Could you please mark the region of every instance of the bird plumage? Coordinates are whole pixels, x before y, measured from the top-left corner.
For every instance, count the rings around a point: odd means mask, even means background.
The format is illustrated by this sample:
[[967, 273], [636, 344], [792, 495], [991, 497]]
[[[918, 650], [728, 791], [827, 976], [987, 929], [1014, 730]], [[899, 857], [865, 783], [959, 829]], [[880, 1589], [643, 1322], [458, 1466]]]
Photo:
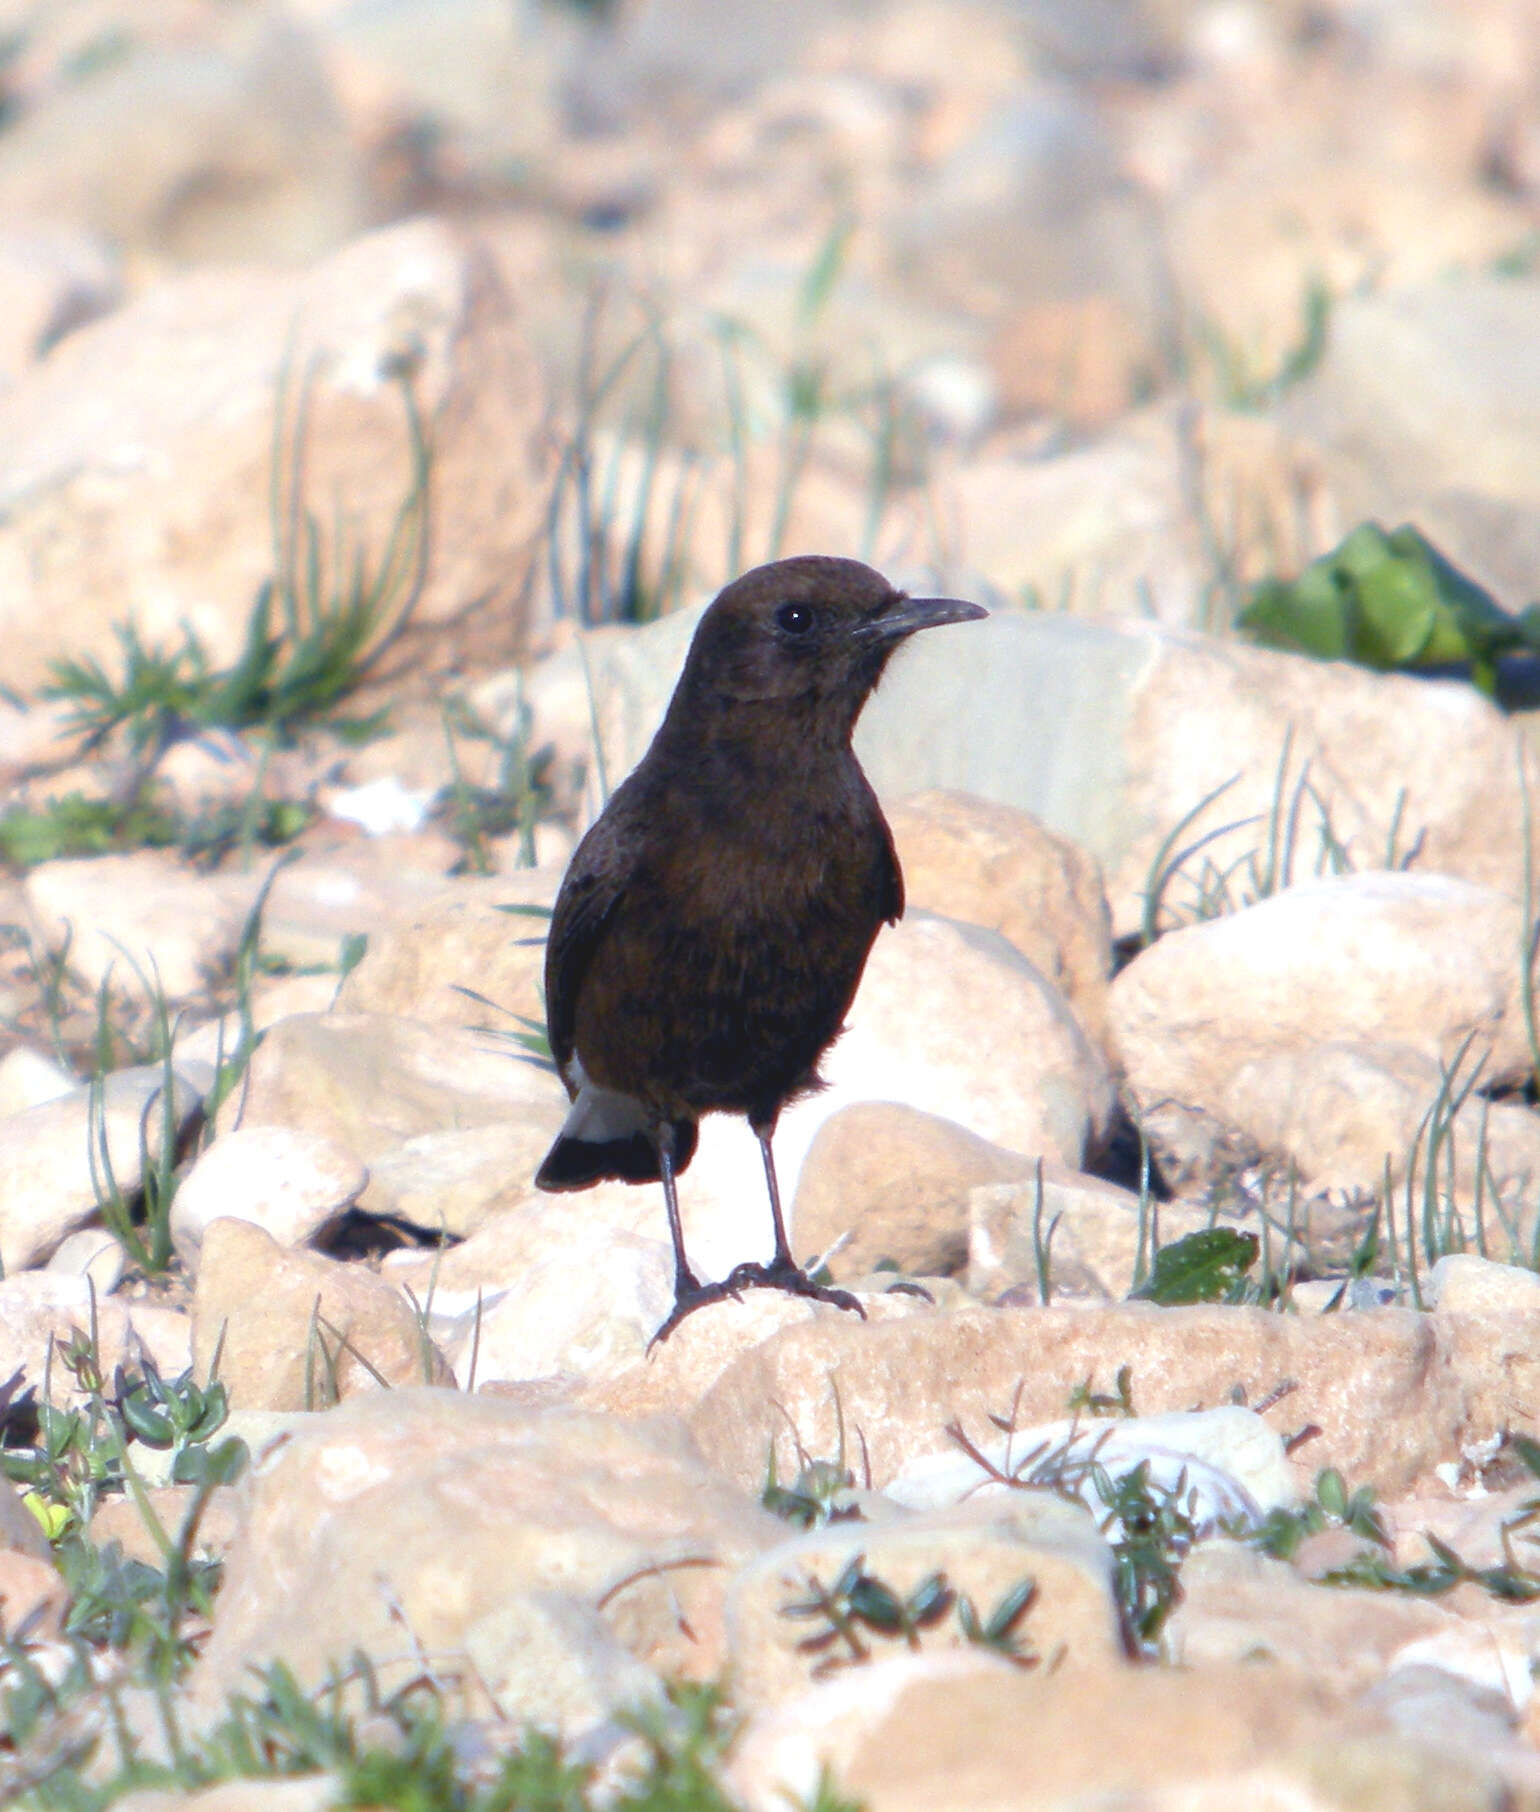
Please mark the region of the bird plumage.
[[574, 1106], [536, 1181], [543, 1189], [580, 1189], [604, 1177], [664, 1181], [676, 1254], [676, 1316], [714, 1295], [696, 1283], [684, 1258], [672, 1182], [694, 1153], [698, 1117], [713, 1110], [744, 1114], [761, 1140], [776, 1226], [777, 1263], [735, 1271], [739, 1285], [802, 1278], [786, 1251], [769, 1141], [782, 1106], [818, 1086], [817, 1062], [841, 1029], [878, 931], [903, 913], [903, 882], [889, 829], [849, 742], [858, 714], [896, 644], [917, 629], [984, 613], [954, 600], [909, 600], [859, 562], [807, 556], [756, 569], [725, 589], [701, 620], [667, 714], [648, 752], [580, 843], [561, 888], [549, 932], [545, 971], [548, 1038]]

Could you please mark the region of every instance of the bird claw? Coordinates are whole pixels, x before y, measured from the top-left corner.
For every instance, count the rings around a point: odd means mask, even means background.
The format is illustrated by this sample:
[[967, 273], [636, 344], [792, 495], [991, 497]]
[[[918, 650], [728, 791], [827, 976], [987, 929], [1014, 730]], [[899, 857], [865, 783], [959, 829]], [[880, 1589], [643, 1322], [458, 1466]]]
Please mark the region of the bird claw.
[[668, 1337], [681, 1322], [698, 1309], [723, 1300], [741, 1301], [740, 1289], [735, 1280], [736, 1274], [718, 1283], [702, 1284], [693, 1281], [676, 1286], [676, 1297], [672, 1312], [655, 1333], [648, 1345], [648, 1354]]
[[710, 1284], [690, 1283], [677, 1288], [674, 1309], [649, 1342], [648, 1353], [667, 1339], [679, 1324], [698, 1309], [723, 1300], [741, 1301], [742, 1290], [754, 1288], [776, 1289], [811, 1300], [822, 1301], [842, 1309], [853, 1310], [865, 1321], [865, 1311], [859, 1300], [850, 1292], [818, 1283], [797, 1266], [746, 1262], [737, 1266], [726, 1279]]
[[856, 1312], [862, 1319], [866, 1319], [865, 1311], [858, 1299], [850, 1292], [818, 1283], [799, 1267], [793, 1264], [775, 1263], [768, 1265], [746, 1262], [734, 1268], [726, 1282], [736, 1290], [751, 1288], [770, 1288]]

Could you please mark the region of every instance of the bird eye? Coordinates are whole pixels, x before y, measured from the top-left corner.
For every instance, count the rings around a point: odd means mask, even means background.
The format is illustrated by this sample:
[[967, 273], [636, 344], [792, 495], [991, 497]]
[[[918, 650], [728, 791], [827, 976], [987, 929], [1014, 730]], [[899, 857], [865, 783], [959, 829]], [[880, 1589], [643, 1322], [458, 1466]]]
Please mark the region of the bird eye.
[[779, 606], [775, 613], [775, 623], [782, 630], [793, 635], [802, 635], [812, 626], [813, 614], [810, 608], [804, 604], [787, 602]]

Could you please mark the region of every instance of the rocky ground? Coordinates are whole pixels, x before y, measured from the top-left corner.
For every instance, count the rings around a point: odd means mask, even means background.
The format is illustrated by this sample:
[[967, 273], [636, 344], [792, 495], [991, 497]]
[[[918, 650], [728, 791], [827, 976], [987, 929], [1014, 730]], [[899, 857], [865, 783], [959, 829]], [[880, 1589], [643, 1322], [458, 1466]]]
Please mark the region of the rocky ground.
[[[0, 1801], [31, 1806], [738, 1810], [1540, 1808], [1540, 1045], [1534, 1009], [1537, 659], [1323, 661], [1261, 645], [1236, 622], [1262, 580], [1292, 578], [1362, 521], [1409, 522], [1510, 612], [1532, 600], [1540, 519], [1540, 18], [1521, 2], [893, 0], [730, 10], [699, 0], [0, 0]], [[543, 923], [575, 839], [657, 725], [700, 611], [724, 579], [767, 556], [813, 550], [867, 557], [905, 586], [979, 598], [990, 619], [904, 650], [857, 733], [901, 850], [910, 910], [878, 943], [821, 1093], [787, 1111], [776, 1144], [797, 1252], [859, 1295], [866, 1316], [760, 1293], [703, 1310], [650, 1350], [673, 1287], [659, 1192], [616, 1185], [548, 1198], [530, 1180], [567, 1104], [543, 1050]], [[681, 1188], [690, 1251], [712, 1276], [769, 1251], [757, 1153], [744, 1126], [712, 1120]]]

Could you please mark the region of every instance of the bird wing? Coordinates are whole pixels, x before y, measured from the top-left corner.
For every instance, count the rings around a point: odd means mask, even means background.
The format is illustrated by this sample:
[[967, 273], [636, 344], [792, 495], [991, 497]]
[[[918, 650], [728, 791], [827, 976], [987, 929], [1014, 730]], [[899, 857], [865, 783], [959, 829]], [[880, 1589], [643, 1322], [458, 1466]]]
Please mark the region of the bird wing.
[[902, 870], [891, 831], [884, 816], [879, 811], [878, 818], [886, 848], [886, 873], [883, 878], [883, 891], [882, 910], [885, 921], [894, 925], [902, 918], [905, 908], [905, 891]]
[[629, 866], [611, 824], [601, 817], [580, 844], [559, 892], [548, 935], [545, 964], [547, 1035], [551, 1052], [572, 1094], [577, 1090], [568, 1074], [573, 1051], [577, 1003], [585, 974], [624, 893]]

